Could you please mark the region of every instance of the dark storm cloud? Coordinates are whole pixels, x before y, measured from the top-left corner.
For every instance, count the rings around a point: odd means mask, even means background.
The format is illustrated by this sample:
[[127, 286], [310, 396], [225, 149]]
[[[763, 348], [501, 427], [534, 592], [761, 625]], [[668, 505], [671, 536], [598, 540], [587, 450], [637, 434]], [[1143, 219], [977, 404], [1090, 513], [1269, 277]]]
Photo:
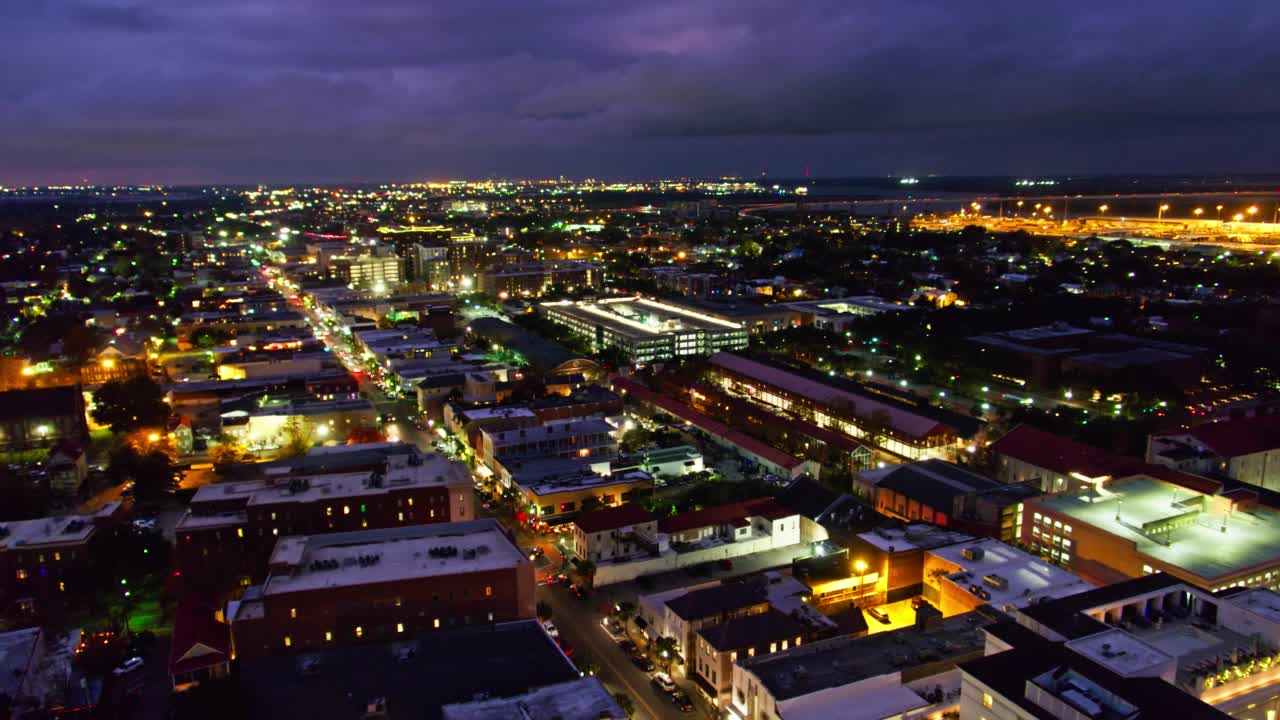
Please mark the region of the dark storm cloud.
[[392, 179], [493, 173], [639, 175], [773, 171], [792, 175], [805, 164], [824, 174], [873, 174], [898, 171], [1047, 173], [1061, 171], [1274, 170], [1280, 156], [1270, 139], [1279, 127], [1280, 13], [1272, 4], [1240, 0], [1042, 3], [952, 0], [767, 2], [751, 0], [525, 0], [205, 0], [199, 3], [11, 0], [0, 5], [0, 183], [74, 178], [179, 181], [222, 180]]

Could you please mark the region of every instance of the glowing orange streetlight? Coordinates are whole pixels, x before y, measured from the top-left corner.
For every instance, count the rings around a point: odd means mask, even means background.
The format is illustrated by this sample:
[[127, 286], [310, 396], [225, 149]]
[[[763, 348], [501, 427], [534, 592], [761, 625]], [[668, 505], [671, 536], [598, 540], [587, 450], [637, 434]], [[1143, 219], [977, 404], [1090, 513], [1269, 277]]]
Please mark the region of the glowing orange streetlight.
[[1193, 210], [1194, 215], [1198, 217], [1202, 215], [1204, 211], [1203, 208], [1198, 207]]
[[1158, 220], [1162, 220], [1163, 214], [1171, 208], [1168, 204], [1161, 204], [1158, 209]]
[[1104, 214], [1109, 210], [1109, 206], [1106, 204], [1102, 204], [1104, 205], [1100, 205], [1098, 209], [1100, 214]]
[[1216, 207], [1217, 219], [1221, 221], [1221, 213], [1225, 206], [1221, 205], [1217, 205]]

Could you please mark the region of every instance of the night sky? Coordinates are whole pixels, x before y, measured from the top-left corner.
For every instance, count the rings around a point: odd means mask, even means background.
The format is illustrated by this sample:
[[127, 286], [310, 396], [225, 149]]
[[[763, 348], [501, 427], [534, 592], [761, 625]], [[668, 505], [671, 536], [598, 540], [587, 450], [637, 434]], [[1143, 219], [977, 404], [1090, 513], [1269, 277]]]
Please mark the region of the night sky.
[[798, 176], [807, 165], [814, 175], [1280, 171], [1280, 4], [1256, 0], [1075, 1], [755, 0], [138, 0], [0, 0], [0, 184], [64, 182], [251, 182], [407, 180], [458, 177], [745, 175]]

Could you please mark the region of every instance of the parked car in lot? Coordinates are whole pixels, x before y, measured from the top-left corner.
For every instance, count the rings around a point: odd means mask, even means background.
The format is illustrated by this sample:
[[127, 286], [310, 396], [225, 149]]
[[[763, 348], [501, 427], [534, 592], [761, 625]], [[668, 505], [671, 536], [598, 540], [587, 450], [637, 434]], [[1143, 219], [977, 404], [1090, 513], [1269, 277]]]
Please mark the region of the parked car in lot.
[[555, 639], [559, 639], [559, 632], [555, 625], [549, 620], [543, 621], [542, 626], [551, 638]]
[[658, 672], [653, 675], [651, 679], [651, 683], [657, 689], [662, 692], [671, 693], [677, 690], [676, 685], [668, 674], [664, 672]]
[[892, 622], [888, 615], [882, 611], [876, 608], [867, 608], [866, 613], [883, 624], [892, 624]]

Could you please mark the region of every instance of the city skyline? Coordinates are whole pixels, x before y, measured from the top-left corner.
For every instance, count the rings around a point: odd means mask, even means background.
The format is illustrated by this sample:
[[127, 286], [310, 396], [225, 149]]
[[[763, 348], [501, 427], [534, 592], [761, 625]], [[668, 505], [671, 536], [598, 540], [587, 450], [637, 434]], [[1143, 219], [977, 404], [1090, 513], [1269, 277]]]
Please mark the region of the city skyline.
[[361, 4], [218, 1], [192, 7], [87, 0], [55, 7], [11, 4], [0, 10], [0, 55], [11, 70], [0, 83], [9, 111], [0, 122], [0, 184], [410, 181], [454, 177], [517, 177], [798, 176], [964, 175], [1154, 172], [1264, 172], [1278, 159], [1265, 140], [1276, 125], [1276, 103], [1263, 91], [1276, 77], [1271, 38], [1280, 23], [1280, 10], [1238, 2], [1161, 8], [1087, 2], [1049, 9], [998, 2], [958, 11], [944, 2], [917, 2], [885, 7], [869, 3], [811, 3], [779, 9], [763, 3], [660, 3], [426, 4], [381, 0]]

